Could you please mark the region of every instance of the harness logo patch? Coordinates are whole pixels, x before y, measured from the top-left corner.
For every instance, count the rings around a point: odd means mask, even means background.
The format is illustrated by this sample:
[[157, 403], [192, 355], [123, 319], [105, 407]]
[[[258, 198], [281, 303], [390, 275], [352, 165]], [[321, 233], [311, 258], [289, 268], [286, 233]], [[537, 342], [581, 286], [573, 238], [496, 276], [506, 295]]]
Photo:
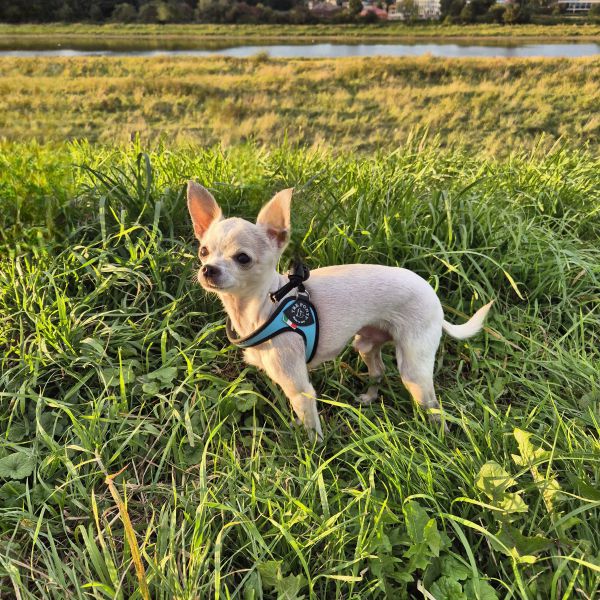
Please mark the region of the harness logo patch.
[[296, 300], [292, 305], [285, 310], [283, 314], [284, 322], [295, 330], [298, 326], [307, 326], [312, 325], [314, 321], [310, 307], [304, 300]]

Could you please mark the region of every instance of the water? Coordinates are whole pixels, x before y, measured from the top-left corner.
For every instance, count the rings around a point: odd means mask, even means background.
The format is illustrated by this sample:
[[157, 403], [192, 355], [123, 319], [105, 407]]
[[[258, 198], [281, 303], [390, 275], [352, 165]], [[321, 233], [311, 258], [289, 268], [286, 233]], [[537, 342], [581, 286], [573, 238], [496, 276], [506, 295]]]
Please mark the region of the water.
[[481, 57], [524, 58], [528, 57], [571, 58], [600, 55], [600, 43], [589, 42], [553, 43], [541, 43], [482, 41], [475, 43], [434, 43], [430, 42], [398, 43], [327, 43], [267, 44], [253, 45], [241, 42], [209, 42], [154, 40], [82, 40], [61, 44], [36, 40], [5, 39], [0, 41], [0, 57], [67, 57], [90, 56], [124, 57], [131, 56], [144, 57], [167, 56], [214, 56], [249, 57], [263, 53], [273, 58], [325, 58], [385, 56], [394, 57], [431, 55], [438, 57], [466, 58]]

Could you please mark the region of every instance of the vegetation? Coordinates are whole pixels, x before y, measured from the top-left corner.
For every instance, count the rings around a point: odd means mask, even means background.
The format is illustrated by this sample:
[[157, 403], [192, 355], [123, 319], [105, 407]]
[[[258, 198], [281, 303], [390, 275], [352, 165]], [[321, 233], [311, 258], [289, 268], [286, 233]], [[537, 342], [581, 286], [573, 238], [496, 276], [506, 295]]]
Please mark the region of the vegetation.
[[520, 60], [485, 59], [461, 61], [429, 58], [399, 59], [269, 60], [260, 56], [255, 59], [133, 58], [24, 59], [0, 58], [0, 135], [12, 140], [61, 141], [68, 137], [106, 143], [125, 142], [139, 134], [144, 141], [231, 145], [250, 140], [271, 145], [289, 142], [366, 151], [394, 147], [406, 141], [414, 128], [425, 128], [445, 146], [463, 145], [478, 155], [506, 155], [516, 149], [534, 147], [543, 134], [542, 146], [547, 149], [560, 138], [597, 150], [600, 137], [600, 120], [595, 109], [600, 92], [600, 59]]
[[120, 23], [92, 24], [88, 23], [66, 24], [30, 24], [14, 25], [0, 23], [1, 42], [11, 36], [10, 44], [22, 39], [32, 37], [51, 40], [56, 36], [62, 41], [82, 36], [122, 37], [139, 38], [192, 40], [216, 38], [230, 40], [234, 38], [281, 39], [300, 39], [320, 37], [333, 38], [423, 38], [511, 38], [600, 39], [600, 24], [563, 23], [550, 25], [525, 25], [418, 23], [409, 25], [397, 22], [369, 24], [323, 24], [297, 25], [286, 27], [284, 35], [280, 25], [166, 24], [162, 25], [133, 23], [126, 24]]
[[[326, 22], [366, 23], [379, 20], [373, 15], [360, 16], [361, 0], [352, 0], [343, 7], [340, 0], [338, 6], [330, 5], [325, 11], [318, 7], [310, 11], [305, 0], [242, 0], [103, 0], [99, 2], [91, 0], [14, 0], [0, 4], [0, 21], [13, 23], [30, 22], [108, 22], [129, 23], [133, 22], [162, 24], [198, 22], [207, 23], [288, 23], [292, 24]], [[488, 23], [494, 21], [494, 13], [499, 13], [501, 6], [507, 14], [512, 11], [515, 15], [513, 19], [503, 19], [508, 23], [526, 23], [533, 16], [542, 22], [561, 20], [561, 8], [552, 0], [521, 0], [511, 8], [494, 4], [496, 0], [441, 0], [441, 17], [456, 22], [468, 22]], [[581, 22], [598, 20], [593, 13], [577, 20]], [[397, 4], [404, 5], [402, 12], [406, 9], [407, 0], [398, 0]], [[378, 5], [384, 7], [384, 0], [379, 0]], [[394, 0], [386, 0], [386, 4], [393, 4]]]
[[[516, 153], [503, 162], [442, 150], [417, 138], [396, 152], [359, 159], [283, 147], [269, 152], [248, 145], [233, 149], [161, 148], [144, 155], [136, 142], [128, 148], [5, 142], [0, 145], [0, 532], [0, 596], [24, 598], [418, 598], [424, 588], [438, 600], [465, 598], [595, 598], [600, 592], [600, 467], [599, 388], [600, 334], [600, 161], [587, 152], [557, 148], [553, 152]], [[358, 261], [403, 265], [418, 272], [436, 287], [449, 318], [458, 322], [491, 297], [497, 300], [485, 333], [465, 343], [444, 338], [436, 370], [437, 388], [452, 427], [447, 435], [431, 426], [411, 403], [394, 370], [391, 352], [385, 357], [388, 373], [381, 403], [359, 408], [355, 397], [368, 384], [365, 370], [351, 350], [313, 375], [327, 436], [323, 444], [312, 447], [301, 429], [292, 428], [289, 404], [269, 380], [241, 363], [240, 353], [225, 341], [221, 307], [193, 282], [196, 249], [185, 209], [184, 182], [190, 176], [210, 186], [228, 214], [254, 217], [260, 204], [281, 187], [296, 186], [293, 250], [301, 249], [312, 267]]]

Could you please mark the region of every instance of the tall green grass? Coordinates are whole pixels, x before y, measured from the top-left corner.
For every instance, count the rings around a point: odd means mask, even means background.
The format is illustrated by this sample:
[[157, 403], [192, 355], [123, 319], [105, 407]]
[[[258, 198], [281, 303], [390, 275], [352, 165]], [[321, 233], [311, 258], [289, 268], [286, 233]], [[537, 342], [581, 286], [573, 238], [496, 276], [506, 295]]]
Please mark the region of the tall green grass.
[[[588, 153], [563, 149], [512, 156], [502, 162], [482, 161], [414, 139], [400, 151], [362, 159], [285, 148], [269, 152], [252, 147], [142, 151], [139, 146], [112, 150], [81, 144], [51, 147], [4, 142], [0, 151], [0, 596], [23, 598], [394, 598], [432, 596], [436, 598], [593, 598], [599, 594], [600, 365], [600, 162]], [[303, 252], [311, 267], [358, 261], [406, 266], [426, 277], [437, 290], [450, 320], [459, 321], [491, 297], [497, 300], [485, 333], [464, 343], [444, 338], [436, 367], [436, 386], [452, 429], [447, 435], [431, 426], [411, 403], [389, 355], [381, 402], [361, 408], [355, 399], [367, 383], [366, 371], [351, 349], [312, 375], [326, 432], [324, 444], [312, 446], [303, 431], [291, 425], [292, 413], [282, 393], [266, 378], [242, 363], [240, 353], [225, 341], [221, 306], [195, 285], [196, 251], [185, 209], [184, 183], [191, 176], [211, 188], [227, 214], [254, 218], [261, 203], [282, 187], [295, 186], [292, 252]]]

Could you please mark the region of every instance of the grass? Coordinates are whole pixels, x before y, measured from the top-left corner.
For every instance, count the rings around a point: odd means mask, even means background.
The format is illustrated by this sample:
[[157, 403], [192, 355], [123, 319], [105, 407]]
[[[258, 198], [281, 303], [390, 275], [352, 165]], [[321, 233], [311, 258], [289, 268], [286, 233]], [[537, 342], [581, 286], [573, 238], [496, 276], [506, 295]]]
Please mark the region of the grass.
[[[566, 148], [515, 154], [502, 161], [484, 159], [415, 138], [398, 151], [363, 158], [285, 147], [273, 152], [245, 145], [227, 150], [159, 147], [145, 155], [139, 145], [105, 148], [84, 143], [45, 145], [4, 141], [0, 146], [0, 536], [0, 596], [23, 598], [421, 598], [423, 588], [436, 598], [595, 598], [600, 590], [600, 453], [598, 366], [600, 362], [600, 162], [590, 152]], [[292, 251], [300, 247], [312, 267], [357, 261], [403, 265], [420, 273], [436, 287], [450, 319], [458, 322], [491, 297], [497, 300], [485, 333], [465, 343], [444, 338], [436, 368], [437, 389], [453, 429], [446, 435], [430, 426], [410, 401], [395, 372], [390, 352], [381, 403], [359, 408], [355, 397], [366, 385], [366, 372], [351, 349], [313, 374], [326, 433], [324, 445], [310, 446], [303, 431], [290, 426], [291, 411], [283, 395], [266, 378], [242, 364], [239, 352], [225, 341], [222, 309], [193, 282], [196, 250], [185, 209], [184, 182], [190, 176], [211, 187], [228, 214], [254, 217], [261, 203], [282, 187], [296, 186]]]
[[448, 25], [439, 23], [406, 25], [401, 22], [369, 24], [270, 25], [224, 24], [107, 24], [24, 24], [18, 25], [0, 24], [0, 34], [7, 36], [27, 36], [47, 38], [58, 36], [64, 39], [81, 36], [98, 35], [105, 37], [143, 37], [167, 39], [178, 38], [184, 39], [197, 38], [261, 38], [279, 39], [324, 37], [329, 38], [413, 38], [417, 37], [434, 38], [494, 38], [499, 39], [518, 38], [587, 39], [597, 39], [600, 35], [600, 24], [576, 22], [571, 24], [543, 25], [530, 24], [518, 25], [479, 24], [475, 25]]
[[425, 128], [445, 146], [462, 146], [474, 153], [502, 157], [517, 149], [533, 149], [544, 134], [543, 146], [547, 151], [559, 139], [597, 151], [600, 138], [600, 121], [596, 107], [600, 91], [600, 59], [439, 59], [430, 57], [394, 59], [270, 60], [260, 55], [254, 59], [216, 58], [205, 59], [160, 57], [152, 58], [0, 58], [0, 138], [57, 142], [70, 138], [110, 144], [127, 142], [137, 134], [148, 144], [160, 139], [174, 144], [233, 145], [251, 140], [269, 146], [287, 142], [369, 152], [392, 149], [405, 142], [416, 128]]

